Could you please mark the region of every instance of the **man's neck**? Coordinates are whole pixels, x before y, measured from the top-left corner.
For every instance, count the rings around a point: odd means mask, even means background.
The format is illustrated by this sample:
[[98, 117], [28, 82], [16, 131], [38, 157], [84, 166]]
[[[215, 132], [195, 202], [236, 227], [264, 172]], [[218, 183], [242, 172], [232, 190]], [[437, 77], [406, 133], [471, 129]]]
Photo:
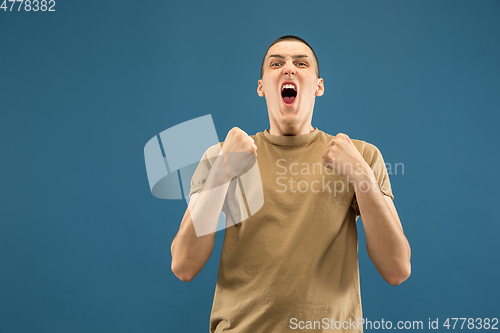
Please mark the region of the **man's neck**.
[[314, 129], [312, 125], [309, 122], [308, 124], [301, 126], [273, 126], [271, 123], [270, 130], [270, 134], [277, 136], [294, 136], [303, 135], [311, 133]]

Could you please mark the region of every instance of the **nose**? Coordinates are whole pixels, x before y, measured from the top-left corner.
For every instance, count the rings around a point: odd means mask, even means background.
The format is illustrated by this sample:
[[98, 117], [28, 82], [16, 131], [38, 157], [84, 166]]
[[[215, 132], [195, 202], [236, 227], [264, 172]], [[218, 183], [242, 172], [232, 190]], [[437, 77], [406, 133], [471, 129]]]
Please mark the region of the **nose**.
[[288, 63], [283, 67], [283, 74], [286, 76], [291, 76], [295, 75], [295, 69], [292, 64]]

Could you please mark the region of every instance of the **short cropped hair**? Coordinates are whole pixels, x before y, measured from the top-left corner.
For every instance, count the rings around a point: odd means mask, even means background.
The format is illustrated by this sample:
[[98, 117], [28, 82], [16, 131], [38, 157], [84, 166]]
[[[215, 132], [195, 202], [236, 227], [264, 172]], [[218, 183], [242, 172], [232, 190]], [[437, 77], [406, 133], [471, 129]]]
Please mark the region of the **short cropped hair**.
[[261, 77], [262, 79], [264, 69], [264, 65], [267, 54], [270, 48], [274, 45], [280, 42], [287, 41], [295, 41], [300, 42], [304, 44], [309, 47], [313, 54], [316, 66], [316, 71], [318, 78], [320, 78], [319, 65], [319, 63], [316, 55], [314, 51], [310, 45], [304, 40], [301, 38], [297, 36], [291, 35], [287, 35], [279, 38], [274, 41], [268, 48], [265, 53], [264, 58], [261, 65]]

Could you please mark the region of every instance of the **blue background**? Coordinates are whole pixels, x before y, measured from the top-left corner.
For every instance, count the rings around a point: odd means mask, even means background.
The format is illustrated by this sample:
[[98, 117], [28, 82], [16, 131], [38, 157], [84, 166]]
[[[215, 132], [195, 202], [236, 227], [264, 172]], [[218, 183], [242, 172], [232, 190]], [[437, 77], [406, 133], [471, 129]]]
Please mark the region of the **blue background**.
[[183, 283], [170, 272], [170, 246], [185, 209], [185, 200], [160, 200], [150, 195], [142, 148], [151, 137], [174, 125], [205, 114], [212, 114], [220, 141], [234, 125], [252, 134], [269, 127], [265, 100], [256, 95], [261, 60], [268, 45], [279, 36], [293, 33], [304, 38], [316, 49], [326, 89], [325, 95], [317, 99], [313, 124], [332, 135], [341, 132], [377, 145], [388, 163], [405, 163], [404, 175], [391, 175], [396, 206], [412, 248], [412, 276], [400, 286], [392, 287], [381, 278], [367, 256], [361, 227], [359, 251], [364, 316], [371, 320], [422, 320], [426, 326], [429, 319], [453, 317], [499, 317], [499, 196], [497, 132], [500, 96], [500, 1], [273, 1], [251, 2], [221, 1], [56, 1], [55, 12], [18, 12], [0, 11], [0, 140], [2, 148], [0, 214], [0, 332], [207, 332], [223, 234], [218, 234], [216, 249], [203, 271], [191, 283]]

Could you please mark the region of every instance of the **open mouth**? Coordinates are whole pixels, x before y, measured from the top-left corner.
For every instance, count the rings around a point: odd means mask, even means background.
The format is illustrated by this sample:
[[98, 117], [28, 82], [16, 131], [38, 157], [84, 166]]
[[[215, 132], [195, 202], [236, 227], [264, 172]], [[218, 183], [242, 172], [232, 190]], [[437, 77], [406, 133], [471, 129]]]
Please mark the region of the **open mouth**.
[[288, 106], [292, 106], [294, 103], [296, 99], [297, 95], [297, 89], [295, 85], [296, 84], [285, 83], [287, 84], [283, 84], [281, 92], [282, 99], [285, 105]]

